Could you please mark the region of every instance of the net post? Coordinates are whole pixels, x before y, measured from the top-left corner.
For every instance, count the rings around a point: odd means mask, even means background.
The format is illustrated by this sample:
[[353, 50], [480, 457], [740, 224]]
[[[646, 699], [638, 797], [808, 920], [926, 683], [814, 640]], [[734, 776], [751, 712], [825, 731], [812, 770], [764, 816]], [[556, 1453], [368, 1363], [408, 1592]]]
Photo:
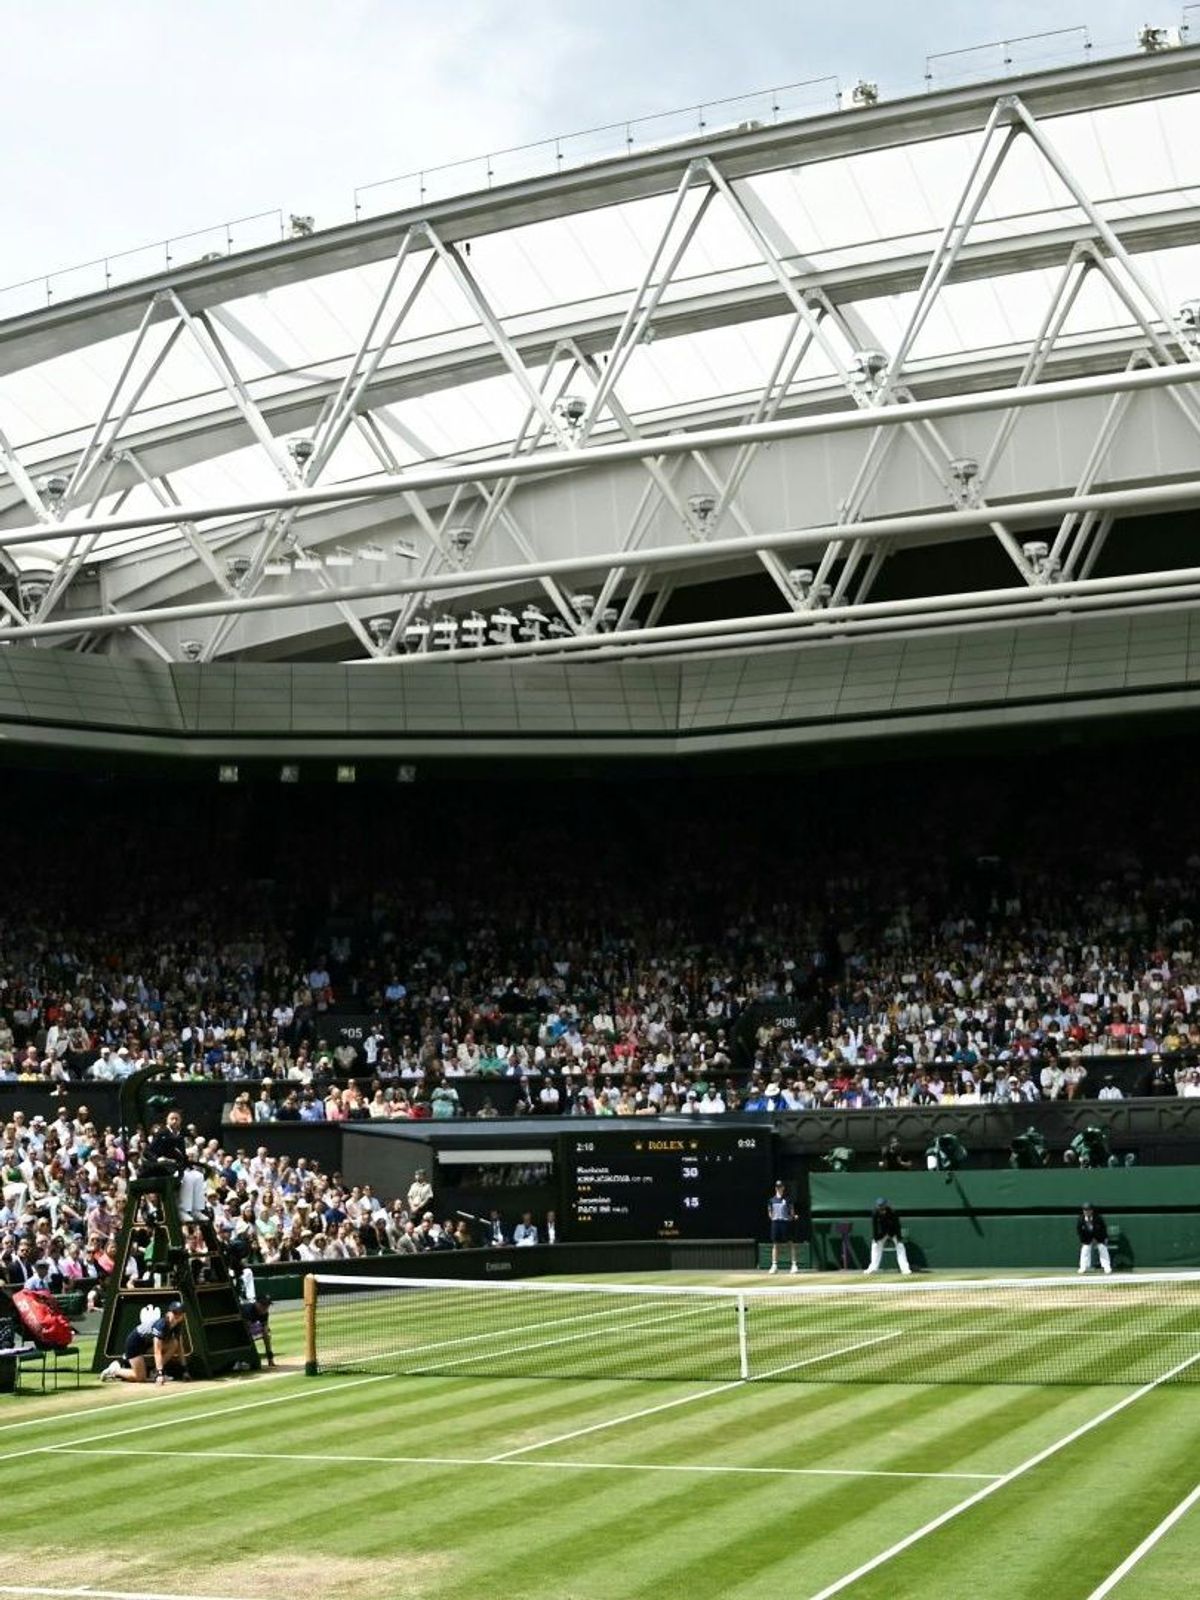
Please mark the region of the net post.
[[744, 1293], [738, 1292], [736, 1299], [739, 1359], [739, 1377], [746, 1381], [750, 1376], [747, 1332], [746, 1297]]
[[304, 1277], [304, 1327], [305, 1349], [305, 1372], [307, 1376], [318, 1376], [318, 1366], [316, 1344], [316, 1320], [318, 1289], [316, 1277], [310, 1273]]

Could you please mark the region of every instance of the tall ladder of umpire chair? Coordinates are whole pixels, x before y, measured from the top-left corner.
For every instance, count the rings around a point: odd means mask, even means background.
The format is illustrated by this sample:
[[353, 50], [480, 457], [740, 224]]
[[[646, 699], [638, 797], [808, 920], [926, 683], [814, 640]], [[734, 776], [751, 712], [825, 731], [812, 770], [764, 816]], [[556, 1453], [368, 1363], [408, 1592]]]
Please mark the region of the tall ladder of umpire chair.
[[[152, 1173], [129, 1183], [92, 1368], [97, 1372], [123, 1353], [125, 1341], [147, 1305], [163, 1308], [173, 1299], [181, 1300], [185, 1313], [184, 1348], [188, 1356], [188, 1370], [196, 1377], [216, 1377], [235, 1368], [259, 1368], [259, 1352], [242, 1317], [239, 1285], [210, 1219], [203, 1217], [187, 1226], [200, 1232], [205, 1248], [202, 1252], [192, 1252], [178, 1206], [176, 1178], [171, 1173]], [[136, 1247], [148, 1235], [143, 1274], [131, 1280], [128, 1269]]]
[[[112, 1360], [122, 1357], [126, 1340], [149, 1304], [162, 1308], [173, 1299], [181, 1300], [185, 1314], [183, 1343], [192, 1376], [214, 1377], [235, 1369], [258, 1369], [261, 1364], [258, 1349], [242, 1316], [239, 1284], [226, 1251], [207, 1215], [187, 1225], [200, 1231], [204, 1252], [191, 1252], [179, 1209], [176, 1174], [166, 1170], [152, 1170], [127, 1185], [125, 1207], [116, 1245], [92, 1367], [98, 1373]], [[158, 1067], [134, 1073], [121, 1087], [121, 1118], [123, 1137], [139, 1120], [149, 1127], [152, 1108], [146, 1092], [151, 1081], [169, 1069]], [[131, 1280], [128, 1272], [140, 1232], [150, 1232], [143, 1275]]]

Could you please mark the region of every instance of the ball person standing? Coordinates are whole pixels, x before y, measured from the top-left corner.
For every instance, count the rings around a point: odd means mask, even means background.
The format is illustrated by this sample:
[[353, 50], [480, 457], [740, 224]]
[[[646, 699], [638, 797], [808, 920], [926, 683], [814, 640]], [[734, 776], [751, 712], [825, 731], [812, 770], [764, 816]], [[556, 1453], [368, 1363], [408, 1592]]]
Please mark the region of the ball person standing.
[[885, 1246], [891, 1244], [894, 1248], [900, 1273], [911, 1276], [911, 1269], [902, 1235], [902, 1223], [899, 1215], [884, 1198], [877, 1198], [872, 1215], [872, 1236], [870, 1265], [865, 1269], [867, 1274], [877, 1273], [881, 1264]]
[[768, 1201], [767, 1210], [770, 1227], [771, 1251], [770, 1273], [777, 1273], [780, 1244], [790, 1246], [790, 1270], [793, 1274], [798, 1272], [794, 1234], [795, 1208], [786, 1193], [784, 1181], [780, 1179], [775, 1182], [774, 1191]]
[[1094, 1244], [1098, 1252], [1102, 1270], [1107, 1275], [1112, 1273], [1111, 1259], [1108, 1244], [1108, 1230], [1102, 1214], [1090, 1204], [1085, 1202], [1075, 1225], [1080, 1243], [1079, 1274], [1084, 1274], [1090, 1270], [1092, 1263], [1092, 1250]]

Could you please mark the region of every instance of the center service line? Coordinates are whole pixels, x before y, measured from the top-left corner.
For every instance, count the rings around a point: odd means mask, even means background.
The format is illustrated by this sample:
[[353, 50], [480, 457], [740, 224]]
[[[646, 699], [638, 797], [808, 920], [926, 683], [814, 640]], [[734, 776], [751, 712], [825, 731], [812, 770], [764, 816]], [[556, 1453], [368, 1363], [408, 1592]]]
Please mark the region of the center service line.
[[537, 1442], [528, 1444], [485, 1458], [489, 1464], [503, 1462], [531, 1451], [542, 1449], [711, 1397], [752, 1383], [765, 1381], [782, 1373], [834, 1359], [839, 1356], [898, 1337], [899, 1333], [889, 1333], [860, 1341], [840, 1349], [794, 1362], [759, 1375], [729, 1381], [696, 1393], [615, 1417]]

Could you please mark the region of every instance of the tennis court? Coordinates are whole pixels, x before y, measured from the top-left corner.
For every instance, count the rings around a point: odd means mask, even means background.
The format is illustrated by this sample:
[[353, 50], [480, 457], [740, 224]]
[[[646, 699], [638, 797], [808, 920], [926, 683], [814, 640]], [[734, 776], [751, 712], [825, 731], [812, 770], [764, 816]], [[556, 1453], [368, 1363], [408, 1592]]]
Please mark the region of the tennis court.
[[[1186, 1381], [1200, 1356], [1176, 1299], [1138, 1285], [1122, 1316], [1082, 1330], [1081, 1361], [1111, 1360], [1091, 1384], [937, 1381], [944, 1347], [930, 1357], [925, 1381], [783, 1380], [604, 1377], [529, 1376], [533, 1345], [585, 1330], [560, 1320], [579, 1313], [576, 1300], [542, 1296], [521, 1340], [491, 1338], [486, 1377], [459, 1368], [416, 1378], [364, 1371], [305, 1377], [299, 1370], [301, 1318], [277, 1314], [277, 1343], [291, 1372], [148, 1392], [113, 1386], [18, 1403], [0, 1413], [0, 1462], [11, 1545], [0, 1594], [208, 1597], [232, 1600], [291, 1593], [411, 1600], [639, 1600], [680, 1594], [692, 1600], [965, 1595], [1152, 1596], [1188, 1591], [1200, 1552], [1200, 1527], [1190, 1501], [1200, 1479], [1200, 1393]], [[690, 1336], [688, 1315], [625, 1330], [624, 1363], [645, 1368]], [[879, 1298], [870, 1302], [880, 1348], [919, 1362], [923, 1318], [882, 1328]], [[1029, 1327], [1003, 1325], [992, 1301], [992, 1339], [1034, 1350]], [[752, 1279], [694, 1277], [694, 1286], [752, 1287]], [[1146, 1362], [1155, 1369], [1137, 1382], [1112, 1381]], [[544, 1343], [542, 1361], [565, 1347]]]

